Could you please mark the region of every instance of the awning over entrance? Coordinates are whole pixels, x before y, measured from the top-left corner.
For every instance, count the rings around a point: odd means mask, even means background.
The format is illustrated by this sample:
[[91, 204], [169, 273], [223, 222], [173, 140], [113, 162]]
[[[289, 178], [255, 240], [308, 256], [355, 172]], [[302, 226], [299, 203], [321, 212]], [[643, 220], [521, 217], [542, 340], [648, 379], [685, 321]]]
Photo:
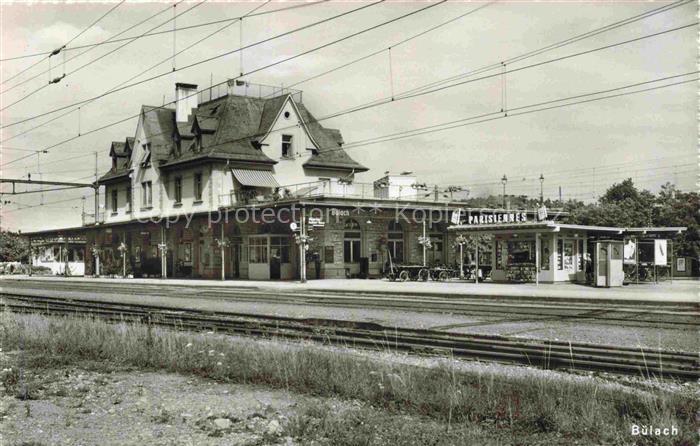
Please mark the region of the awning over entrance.
[[264, 187], [270, 188], [279, 187], [278, 183], [270, 171], [243, 169], [231, 169], [233, 175], [243, 186]]

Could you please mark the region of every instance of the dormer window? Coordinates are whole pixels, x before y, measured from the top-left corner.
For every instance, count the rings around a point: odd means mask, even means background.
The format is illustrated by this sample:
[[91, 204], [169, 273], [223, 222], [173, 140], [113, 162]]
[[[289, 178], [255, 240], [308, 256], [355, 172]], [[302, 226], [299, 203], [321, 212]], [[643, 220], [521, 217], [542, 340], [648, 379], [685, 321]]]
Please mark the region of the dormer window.
[[148, 143], [143, 145], [144, 153], [141, 162], [141, 167], [146, 168], [150, 167], [151, 165], [151, 145], [152, 144]]
[[281, 154], [282, 158], [294, 158], [293, 145], [293, 135], [282, 135]]

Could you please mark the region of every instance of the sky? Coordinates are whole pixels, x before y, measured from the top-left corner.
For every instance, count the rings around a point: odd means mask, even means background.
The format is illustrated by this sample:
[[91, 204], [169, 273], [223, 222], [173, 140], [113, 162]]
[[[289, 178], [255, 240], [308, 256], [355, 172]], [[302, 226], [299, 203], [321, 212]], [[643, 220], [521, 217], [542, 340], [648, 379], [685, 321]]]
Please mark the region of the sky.
[[[243, 55], [235, 53], [186, 68], [181, 68], [240, 48], [271, 37], [367, 5], [364, 1], [313, 3], [270, 1], [184, 3], [124, 2], [93, 26], [89, 26], [114, 6], [115, 2], [32, 3], [0, 2], [0, 60], [52, 50], [70, 42], [62, 53], [47, 60], [42, 56], [0, 61], [0, 173], [3, 178], [28, 178], [61, 181], [93, 181], [97, 151], [99, 175], [110, 169], [109, 144], [134, 135], [141, 104], [158, 105], [174, 100], [175, 82], [197, 83], [202, 88], [308, 51], [305, 55], [243, 77], [251, 83], [289, 86], [377, 51], [377, 55], [295, 86], [303, 92], [303, 101], [315, 116], [321, 117], [488, 66], [671, 3], [656, 1], [524, 1], [466, 2], [387, 1], [243, 50]], [[357, 182], [371, 182], [389, 172], [412, 171], [422, 183], [468, 187], [472, 196], [502, 193], [501, 177], [507, 175], [507, 194], [539, 195], [541, 173], [545, 197], [592, 201], [614, 182], [630, 177], [640, 186], [654, 191], [668, 181], [685, 190], [696, 190], [698, 175], [697, 142], [697, 81], [652, 91], [521, 115], [488, 115], [501, 118], [416, 136], [349, 148], [347, 153], [371, 170], [356, 176]], [[692, 2], [642, 20], [505, 66], [510, 73], [503, 76], [500, 68], [462, 79], [471, 81], [427, 94], [388, 103], [322, 121], [323, 126], [340, 129], [346, 143], [387, 135], [524, 106], [696, 71], [698, 25], [643, 40], [520, 70], [526, 66], [697, 22], [697, 4]], [[16, 195], [4, 184], [0, 214], [2, 228], [27, 231], [80, 225], [83, 205], [92, 213], [91, 189]], [[139, 38], [115, 51], [123, 42], [98, 46], [88, 50], [71, 48], [105, 40], [159, 12], [165, 11], [119, 37], [137, 36], [167, 21], [155, 31], [173, 29], [173, 9], [177, 12], [176, 27], [238, 17], [259, 6], [258, 13], [297, 5], [302, 7], [244, 19], [242, 29], [232, 21], [153, 36]], [[34, 130], [27, 131], [73, 108], [17, 124], [12, 124], [101, 94], [161, 61], [165, 62], [135, 79], [157, 78], [106, 96]], [[436, 6], [318, 50], [314, 48], [431, 5]], [[229, 23], [233, 24], [177, 56], [173, 65], [172, 55]], [[473, 10], [477, 10], [404, 43], [399, 42]], [[38, 157], [27, 150], [41, 150], [75, 136]], [[68, 73], [59, 83], [49, 84], [49, 62], [52, 78]], [[35, 66], [11, 80], [10, 78], [36, 62]], [[693, 74], [667, 82], [695, 79]], [[119, 124], [83, 134], [121, 120]]]

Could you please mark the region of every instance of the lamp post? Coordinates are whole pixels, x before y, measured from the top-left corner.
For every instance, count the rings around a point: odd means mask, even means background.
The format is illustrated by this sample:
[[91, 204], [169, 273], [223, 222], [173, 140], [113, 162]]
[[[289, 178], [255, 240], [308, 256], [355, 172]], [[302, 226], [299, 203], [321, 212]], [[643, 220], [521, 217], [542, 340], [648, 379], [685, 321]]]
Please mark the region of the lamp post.
[[540, 182], [540, 204], [543, 205], [543, 187], [544, 177], [542, 173], [541, 174], [539, 178]]
[[506, 175], [504, 174], [501, 180], [503, 187], [503, 201], [502, 206], [505, 210], [506, 204], [506, 185], [508, 180]]
[[126, 254], [127, 248], [126, 244], [123, 242], [119, 244], [118, 250], [120, 251], [122, 259], [122, 273], [123, 278], [126, 278]]
[[460, 257], [460, 270], [459, 275], [460, 279], [464, 279], [463, 260], [464, 262], [463, 255], [463, 247], [467, 242], [467, 241], [466, 237], [462, 234], [461, 234], [456, 237], [455, 242], [459, 247]]

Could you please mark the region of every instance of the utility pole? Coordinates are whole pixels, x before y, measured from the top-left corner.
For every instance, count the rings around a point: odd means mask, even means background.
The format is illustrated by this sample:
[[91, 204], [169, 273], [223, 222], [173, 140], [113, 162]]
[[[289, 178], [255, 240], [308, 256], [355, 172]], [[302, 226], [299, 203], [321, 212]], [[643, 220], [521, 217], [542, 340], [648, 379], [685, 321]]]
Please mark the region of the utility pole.
[[29, 249], [29, 261], [28, 263], [29, 269], [28, 273], [30, 277], [32, 276], [33, 258], [33, 253], [34, 255], [32, 244], [32, 239], [31, 235], [28, 239]]
[[98, 172], [98, 154], [95, 150], [94, 154], [95, 160], [95, 173], [94, 171], [95, 181], [94, 189], [95, 195], [95, 225], [97, 225], [99, 220], [99, 195]]
[[562, 188], [563, 187], [559, 186], [559, 202], [562, 203]]
[[165, 279], [167, 276], [167, 260], [166, 256], [167, 252], [167, 246], [165, 236], [165, 227], [161, 225], [161, 243], [159, 246], [161, 253], [161, 277]]
[[228, 245], [229, 247], [229, 242], [225, 239], [224, 232], [225, 232], [223, 223], [221, 223], [221, 227], [220, 234], [221, 238], [218, 243], [221, 251], [221, 280], [224, 281], [225, 279], [225, 250]]
[[540, 182], [540, 204], [542, 207], [543, 203], [543, 187], [544, 177], [542, 173], [541, 174], [539, 178]]
[[503, 187], [502, 206], [504, 210], [506, 207], [506, 185], [508, 180], [506, 175], [504, 174], [501, 180]]
[[423, 245], [422, 243], [423, 251], [423, 265], [425, 268], [426, 264], [427, 247], [426, 228], [426, 223], [424, 219], [423, 222]]
[[[40, 158], [40, 153], [42, 152], [37, 152], [37, 169], [40, 181], [43, 181], [43, 175], [41, 171]], [[40, 188], [41, 192], [40, 200], [40, 204], [43, 205], [44, 203], [44, 197], [43, 188], [44, 190], [43, 184]]]

